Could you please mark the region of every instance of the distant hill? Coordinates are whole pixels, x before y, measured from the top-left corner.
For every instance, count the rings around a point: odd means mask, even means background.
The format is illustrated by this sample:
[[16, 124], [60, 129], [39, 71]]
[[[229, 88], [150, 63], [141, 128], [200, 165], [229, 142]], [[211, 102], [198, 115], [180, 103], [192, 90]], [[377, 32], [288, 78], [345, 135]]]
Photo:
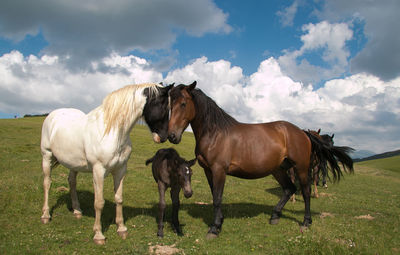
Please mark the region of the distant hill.
[[375, 155], [362, 158], [353, 158], [354, 163], [355, 162], [358, 162], [370, 160], [386, 158], [395, 156], [400, 155], [400, 150], [394, 150], [396, 151], [384, 152], [386, 153], [377, 154]]
[[356, 159], [361, 159], [375, 155], [376, 153], [372, 151], [366, 150], [357, 150], [351, 153], [350, 154], [351, 158]]

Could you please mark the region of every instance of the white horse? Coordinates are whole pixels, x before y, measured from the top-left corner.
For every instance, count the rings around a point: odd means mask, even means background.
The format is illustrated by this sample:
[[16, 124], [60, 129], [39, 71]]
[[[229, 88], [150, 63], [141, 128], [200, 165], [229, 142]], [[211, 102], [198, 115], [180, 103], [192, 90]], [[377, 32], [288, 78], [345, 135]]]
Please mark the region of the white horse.
[[42, 164], [44, 176], [44, 202], [41, 219], [42, 223], [48, 223], [51, 217], [49, 212], [48, 199], [51, 182], [51, 169], [60, 164], [70, 169], [68, 181], [69, 181], [73, 212], [76, 218], [81, 218], [82, 214], [76, 191], [76, 177], [78, 172], [93, 172], [93, 178], [95, 199], [94, 206], [95, 210], [94, 239], [95, 244], [105, 244], [105, 238], [102, 232], [101, 221], [101, 215], [104, 204], [103, 191], [104, 178], [111, 172], [114, 182], [117, 232], [124, 240], [127, 235], [127, 229], [124, 223], [122, 208], [122, 200], [123, 181], [127, 168], [127, 164], [131, 151], [130, 132], [137, 120], [143, 116], [153, 135], [153, 140], [158, 143], [166, 141], [168, 128], [168, 91], [173, 85], [165, 87], [155, 84], [141, 84], [139, 85], [129, 85], [113, 92], [106, 97], [101, 105], [86, 115], [78, 109], [59, 109], [50, 113], [43, 123], [41, 142]]

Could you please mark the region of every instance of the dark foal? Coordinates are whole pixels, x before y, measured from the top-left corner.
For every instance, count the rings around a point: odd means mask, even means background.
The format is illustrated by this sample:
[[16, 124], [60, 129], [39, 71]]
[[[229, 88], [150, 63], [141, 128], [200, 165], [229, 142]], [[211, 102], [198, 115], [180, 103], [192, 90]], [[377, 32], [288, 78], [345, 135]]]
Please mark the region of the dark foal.
[[179, 235], [183, 235], [178, 218], [178, 213], [180, 205], [179, 194], [182, 188], [186, 198], [190, 198], [192, 196], [191, 181], [192, 171], [190, 167], [194, 165], [197, 159], [195, 159], [188, 161], [180, 157], [176, 150], [171, 148], [158, 150], [154, 156], [146, 161], [146, 165], [152, 162], [152, 170], [153, 176], [158, 185], [159, 194], [160, 198], [159, 205], [158, 231], [156, 236], [163, 237], [164, 215], [166, 206], [165, 197], [165, 192], [170, 186], [172, 191], [170, 191], [172, 203], [172, 225], [174, 232]]

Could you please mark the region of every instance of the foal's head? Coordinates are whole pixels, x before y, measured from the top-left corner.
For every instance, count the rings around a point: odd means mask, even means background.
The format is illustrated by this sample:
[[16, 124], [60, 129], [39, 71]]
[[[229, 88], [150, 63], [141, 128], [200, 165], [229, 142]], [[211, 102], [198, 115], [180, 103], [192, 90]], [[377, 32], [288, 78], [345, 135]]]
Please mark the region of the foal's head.
[[158, 93], [152, 93], [149, 87], [144, 90], [144, 95], [146, 96], [147, 100], [143, 110], [143, 115], [146, 122], [150, 129], [153, 134], [153, 138], [154, 142], [158, 143], [167, 141], [168, 131], [168, 124], [169, 106], [168, 108], [169, 101], [168, 92], [173, 86], [173, 84], [165, 87], [157, 87]]
[[193, 192], [191, 186], [191, 181], [192, 171], [191, 166], [195, 165], [196, 159], [195, 159], [188, 161], [184, 160], [179, 164], [178, 165], [177, 170], [178, 180], [179, 184], [183, 191], [186, 198], [190, 198], [192, 196]]
[[191, 93], [191, 91], [196, 87], [196, 81], [191, 84], [187, 86], [182, 84], [175, 87], [170, 91], [170, 101], [171, 113], [168, 128], [168, 138], [171, 143], [177, 144], [180, 142], [182, 134], [189, 124], [195, 117], [195, 107]]

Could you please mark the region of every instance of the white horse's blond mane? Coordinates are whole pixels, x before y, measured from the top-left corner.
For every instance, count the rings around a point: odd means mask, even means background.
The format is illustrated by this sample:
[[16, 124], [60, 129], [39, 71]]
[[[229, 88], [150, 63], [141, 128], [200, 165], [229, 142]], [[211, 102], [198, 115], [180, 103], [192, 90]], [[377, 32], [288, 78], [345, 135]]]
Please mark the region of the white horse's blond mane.
[[[143, 109], [144, 102], [139, 98], [135, 98], [142, 93], [145, 88], [149, 88], [150, 96], [158, 95], [157, 87], [161, 87], [162, 86], [154, 83], [144, 83], [142, 84], [128, 85], [119, 89], [114, 91], [105, 97], [103, 101], [102, 106], [104, 114], [104, 119], [105, 129], [104, 134], [108, 134], [113, 128], [119, 130], [119, 132], [123, 130], [127, 131], [132, 124], [132, 122], [136, 120]], [[144, 95], [142, 100], [145, 100]]]

